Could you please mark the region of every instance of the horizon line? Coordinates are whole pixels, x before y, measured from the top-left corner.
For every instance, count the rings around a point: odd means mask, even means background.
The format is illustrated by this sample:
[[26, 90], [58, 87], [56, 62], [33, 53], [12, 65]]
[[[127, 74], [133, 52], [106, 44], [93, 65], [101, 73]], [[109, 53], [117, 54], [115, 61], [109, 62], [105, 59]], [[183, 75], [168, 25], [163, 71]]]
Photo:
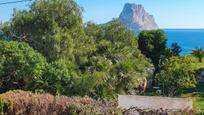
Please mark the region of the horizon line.
[[199, 29], [197, 30], [201, 29], [204, 29], [204, 27], [202, 28], [198, 28], [200, 27], [196, 28], [158, 28], [161, 29], [188, 29], [186, 30], [193, 29]]

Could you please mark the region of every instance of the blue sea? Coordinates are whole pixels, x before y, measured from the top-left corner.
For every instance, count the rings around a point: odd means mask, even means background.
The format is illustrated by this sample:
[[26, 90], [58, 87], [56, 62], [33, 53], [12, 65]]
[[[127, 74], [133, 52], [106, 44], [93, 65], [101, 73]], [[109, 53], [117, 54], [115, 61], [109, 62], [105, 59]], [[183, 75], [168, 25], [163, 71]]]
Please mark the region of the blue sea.
[[173, 42], [174, 44], [175, 42], [179, 44], [180, 47], [181, 45], [182, 50], [181, 54], [183, 55], [190, 54], [192, 50], [198, 47], [200, 47], [204, 48], [204, 29], [164, 29], [166, 35], [168, 39], [167, 44], [169, 48]]

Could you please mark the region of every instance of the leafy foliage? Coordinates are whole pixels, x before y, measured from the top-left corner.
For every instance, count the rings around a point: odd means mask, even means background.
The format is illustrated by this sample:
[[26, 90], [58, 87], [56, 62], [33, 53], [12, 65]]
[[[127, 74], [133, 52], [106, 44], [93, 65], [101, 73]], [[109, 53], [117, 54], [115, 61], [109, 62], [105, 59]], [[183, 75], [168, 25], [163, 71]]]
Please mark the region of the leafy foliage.
[[48, 92], [57, 95], [89, 95], [95, 98], [107, 98], [112, 97], [119, 93], [125, 94], [129, 90], [136, 89], [139, 85], [143, 84], [144, 79], [151, 76], [152, 72], [150, 69], [152, 66], [147, 58], [142, 54], [138, 48], [137, 38], [136, 38], [134, 33], [127, 29], [119, 20], [115, 20], [111, 23], [104, 25], [97, 25], [90, 22], [84, 25], [81, 16], [82, 9], [72, 0], [36, 0], [34, 2], [29, 10], [16, 11], [11, 21], [3, 26], [2, 30], [6, 36], [12, 40], [17, 41], [21, 44], [21, 42], [25, 42], [38, 52], [45, 56], [48, 61], [48, 65], [44, 66], [46, 69], [43, 74], [40, 74], [35, 85], [36, 90]]
[[143, 54], [147, 57], [151, 59], [155, 67], [156, 71], [158, 71], [159, 66], [159, 62], [162, 57], [166, 54], [166, 48], [167, 50], [166, 42], [167, 40], [165, 35], [163, 31], [161, 30], [153, 30], [149, 31], [144, 31], [140, 32], [139, 36], [138, 45], [139, 43], [139, 48]]
[[202, 59], [204, 56], [204, 50], [200, 47], [198, 48], [194, 50], [193, 49], [191, 54], [196, 57], [197, 57], [200, 63], [202, 63]]
[[3, 92], [14, 89], [26, 89], [24, 90], [30, 89], [34, 89], [36, 80], [40, 78], [45, 68], [46, 63], [46, 59], [40, 54], [35, 52], [28, 44], [24, 43], [10, 42], [4, 41], [0, 41], [0, 56], [1, 54], [0, 61], [0, 82], [1, 84], [0, 91]]
[[[107, 94], [124, 93], [126, 93], [128, 90], [133, 89], [138, 87], [138, 85], [142, 84], [143, 79], [150, 76], [152, 73], [148, 70], [151, 66], [151, 64], [147, 60], [140, 52], [137, 47], [138, 47], [136, 38], [133, 32], [129, 31], [119, 20], [114, 20], [113, 23], [108, 24], [105, 26], [101, 26], [101, 27], [89, 22], [86, 26], [85, 31], [87, 32], [92, 31], [91, 33], [86, 33], [90, 36], [94, 38], [97, 45], [96, 46], [96, 52], [94, 52], [92, 56], [90, 56], [88, 66], [84, 66], [87, 70], [89, 67], [89, 69], [88, 73], [94, 75], [100, 82], [96, 84], [95, 89], [97, 93], [103, 97], [107, 96]], [[111, 93], [114, 92], [116, 93]]]
[[78, 94], [80, 94], [76, 92], [81, 92], [77, 89], [77, 85], [80, 85], [79, 82], [81, 80], [80, 75], [81, 74], [77, 73], [78, 71], [74, 64], [70, 62], [62, 60], [58, 60], [60, 61], [53, 62], [51, 63], [47, 66], [45, 71], [41, 78], [37, 81], [38, 85], [38, 90], [43, 90], [43, 91], [51, 93], [51, 94], [60, 95], [64, 94], [65, 95], [73, 95], [77, 93]]
[[[166, 48], [166, 50], [164, 54], [164, 55], [161, 56], [160, 62], [161, 62], [166, 59], [170, 58], [174, 56], [180, 56], [180, 54], [182, 50], [180, 46], [176, 43], [172, 43], [170, 48]], [[160, 68], [159, 67], [159, 69], [160, 69]], [[158, 70], [158, 72], [159, 72], [159, 71]]]
[[182, 51], [181, 47], [177, 44], [179, 43], [172, 43], [171, 48], [170, 48], [172, 56], [179, 56], [179, 55]]
[[171, 51], [168, 47], [167, 49], [166, 43], [167, 39], [164, 32], [161, 30], [152, 30], [146, 31], [147, 30], [140, 32], [138, 41], [139, 47], [139, 48], [144, 55], [148, 58], [150, 58], [154, 66], [155, 67], [154, 72], [152, 83], [152, 85], [156, 85], [155, 75], [160, 71], [159, 63], [164, 59], [169, 58], [171, 55]]
[[30, 10], [16, 11], [12, 19], [11, 23], [7, 24], [2, 30], [10, 37], [14, 40], [27, 42], [32, 47], [36, 50], [43, 54], [48, 60], [50, 62], [57, 60], [61, 58], [65, 58], [80, 63], [80, 60], [76, 57], [81, 57], [94, 50], [94, 45], [92, 39], [86, 36], [83, 30], [83, 25], [81, 15], [81, 8], [72, 0], [36, 0], [32, 5]]
[[170, 57], [172, 58], [168, 59], [162, 63], [160, 65], [162, 69], [161, 72], [156, 75], [156, 77], [160, 86], [164, 88], [164, 93], [169, 96], [174, 96], [178, 94], [183, 88], [191, 88], [196, 87], [197, 81], [197, 77], [196, 79], [194, 68], [191, 67], [191, 62], [188, 58], [184, 57]]

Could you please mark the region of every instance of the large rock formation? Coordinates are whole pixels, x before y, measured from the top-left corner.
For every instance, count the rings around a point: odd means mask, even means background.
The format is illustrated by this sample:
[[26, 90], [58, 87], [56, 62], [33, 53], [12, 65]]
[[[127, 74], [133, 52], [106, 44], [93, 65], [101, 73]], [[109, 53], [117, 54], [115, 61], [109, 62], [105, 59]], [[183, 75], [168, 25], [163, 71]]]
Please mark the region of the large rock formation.
[[145, 10], [142, 5], [139, 5], [127, 3], [128, 4], [125, 4], [124, 8], [119, 18], [131, 29], [137, 32], [143, 30], [151, 30], [158, 29], [158, 26], [155, 21], [153, 15], [151, 15], [145, 11]]

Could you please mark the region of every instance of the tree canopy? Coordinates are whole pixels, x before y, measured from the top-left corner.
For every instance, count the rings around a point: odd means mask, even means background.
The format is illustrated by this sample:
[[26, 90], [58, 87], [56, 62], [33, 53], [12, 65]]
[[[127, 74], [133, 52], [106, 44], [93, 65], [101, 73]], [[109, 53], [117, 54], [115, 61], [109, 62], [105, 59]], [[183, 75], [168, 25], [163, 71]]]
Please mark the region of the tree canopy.
[[179, 43], [172, 43], [170, 50], [171, 50], [171, 55], [174, 56], [179, 56], [182, 51], [181, 47], [177, 44]]
[[[43, 90], [44, 92], [48, 92], [52, 94], [59, 95], [77, 95], [81, 95], [82, 93], [79, 87], [82, 87], [79, 85], [82, 85], [81, 81], [82, 79], [80, 73], [78, 69], [74, 63], [63, 60], [60, 60], [53, 62], [48, 65], [41, 78], [41, 79], [38, 80], [37, 85], [38, 85], [37, 88], [39, 90]], [[85, 92], [82, 94], [86, 94]]]
[[31, 6], [30, 10], [24, 10], [15, 12], [11, 22], [4, 26], [2, 30], [11, 38], [14, 40], [21, 42], [21, 41], [29, 43], [29, 45], [42, 54], [46, 57], [49, 62], [57, 60], [61, 58], [65, 58], [80, 63], [76, 58], [81, 57], [94, 50], [94, 45], [92, 39], [87, 37], [83, 30], [83, 24], [81, 16], [82, 11], [80, 7], [76, 3], [75, 1], [71, 0], [36, 0]]
[[164, 88], [163, 91], [167, 96], [174, 96], [179, 94], [182, 89], [187, 88], [192, 88], [196, 87], [197, 81], [197, 80], [194, 68], [191, 65], [191, 60], [185, 57], [172, 57], [169, 59], [167, 59], [160, 64], [161, 68], [161, 72], [156, 75], [156, 77], [161, 88]]
[[138, 41], [139, 47], [139, 48], [143, 54], [147, 57], [151, 59], [156, 69], [156, 71], [158, 71], [159, 63], [160, 59], [166, 54], [167, 48], [166, 43], [167, 39], [163, 31], [161, 30], [153, 30], [149, 31], [144, 31], [140, 32]]
[[197, 57], [200, 63], [202, 63], [202, 59], [204, 56], [204, 52], [203, 48], [200, 47], [196, 48], [194, 51], [193, 49], [191, 54], [196, 57]]
[[[94, 38], [96, 45], [96, 50], [89, 58], [89, 63], [88, 63], [84, 66], [88, 71], [89, 69], [88, 73], [95, 76], [99, 79], [100, 83], [96, 85], [96, 89], [99, 94], [105, 94], [111, 92], [122, 93], [126, 93], [128, 90], [136, 88], [142, 83], [143, 79], [144, 79], [151, 76], [152, 75], [152, 71], [148, 71], [151, 66], [150, 61], [146, 59], [144, 55], [142, 55], [138, 48], [137, 39], [133, 32], [128, 30], [123, 24], [122, 22], [118, 20], [114, 20], [113, 23], [110, 23], [105, 26], [98, 26], [94, 24], [89, 22], [86, 26], [85, 31], [89, 33], [86, 33], [93, 38]], [[92, 32], [90, 33], [91, 30]]]
[[8, 41], [15, 41], [21, 44], [27, 43], [37, 52], [41, 53], [46, 58], [48, 63], [45, 67], [46, 69], [41, 76], [36, 82], [36, 89], [54, 94], [75, 95], [88, 95], [97, 98], [111, 97], [119, 93], [121, 94], [127, 93], [129, 90], [137, 88], [147, 77], [151, 77], [152, 73], [151, 69], [152, 65], [149, 60], [140, 52], [135, 34], [129, 30], [118, 20], [114, 20], [110, 23], [103, 25], [97, 25], [91, 22], [84, 25], [81, 16], [82, 10], [76, 3], [74, 0], [36, 0], [31, 6], [29, 10], [16, 11], [10, 22], [4, 24], [2, 30], [7, 37], [12, 39]]
[[46, 60], [41, 54], [34, 51], [29, 45], [25, 43], [11, 42], [4, 41], [0, 41], [0, 87], [1, 92], [3, 92], [14, 89], [23, 89], [25, 90], [30, 89], [34, 89], [36, 81], [40, 78], [43, 73], [43, 72], [45, 69], [46, 64]]

